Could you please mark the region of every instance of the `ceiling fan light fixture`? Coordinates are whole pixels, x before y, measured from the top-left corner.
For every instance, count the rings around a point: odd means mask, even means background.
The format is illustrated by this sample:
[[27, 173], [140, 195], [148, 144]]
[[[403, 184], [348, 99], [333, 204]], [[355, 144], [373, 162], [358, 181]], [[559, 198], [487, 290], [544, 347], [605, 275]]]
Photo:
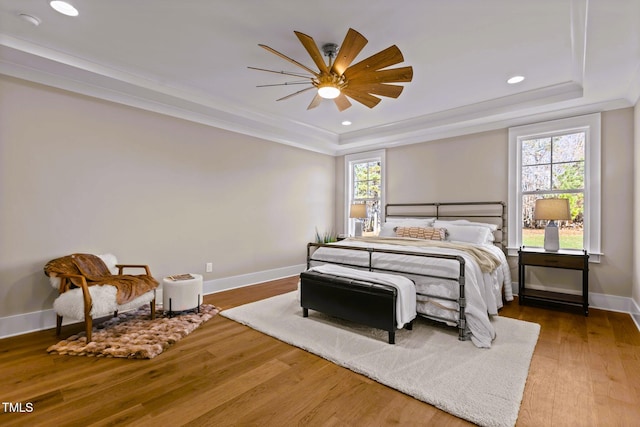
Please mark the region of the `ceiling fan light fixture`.
[[60, 13], [65, 15], [74, 17], [79, 15], [78, 10], [74, 6], [67, 2], [55, 0], [50, 2], [50, 6], [55, 10]]
[[337, 98], [340, 94], [341, 92], [339, 88], [333, 85], [329, 84], [321, 86], [318, 87], [318, 95], [323, 98], [326, 99], [333, 99]]

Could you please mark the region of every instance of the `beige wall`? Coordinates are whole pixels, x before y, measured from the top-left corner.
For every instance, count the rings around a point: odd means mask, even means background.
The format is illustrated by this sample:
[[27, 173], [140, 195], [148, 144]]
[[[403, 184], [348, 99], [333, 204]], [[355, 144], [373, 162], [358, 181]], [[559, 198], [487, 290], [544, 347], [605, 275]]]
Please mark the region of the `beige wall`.
[[[75, 252], [114, 253], [124, 263], [148, 263], [157, 279], [168, 274], [191, 272], [205, 274], [205, 280], [232, 276], [303, 264], [305, 260], [305, 244], [314, 237], [314, 228], [329, 229], [334, 226], [335, 158], [262, 140], [6, 77], [0, 78], [0, 317], [49, 309], [55, 294], [41, 270], [48, 259]], [[213, 262], [213, 273], [204, 273], [205, 262]]]
[[345, 233], [345, 219], [344, 215], [345, 209], [345, 180], [347, 179], [345, 176], [345, 171], [344, 156], [337, 156], [335, 159], [336, 177], [335, 194], [335, 198], [334, 202], [335, 206], [334, 214], [336, 219], [336, 233]]
[[[387, 203], [466, 201], [508, 201], [508, 130], [504, 129], [388, 149], [386, 153]], [[634, 141], [633, 120], [634, 116], [633, 107], [602, 113], [602, 248], [604, 255], [600, 264], [591, 264], [590, 279], [590, 292], [628, 297], [632, 294], [633, 248], [632, 228], [634, 223], [633, 201], [633, 187], [634, 167], [632, 154]], [[578, 289], [579, 274], [553, 270], [553, 286]], [[511, 258], [510, 263], [515, 281], [517, 259]], [[344, 167], [344, 157], [339, 157], [336, 168], [338, 172]], [[344, 211], [337, 211], [337, 224], [342, 224]], [[344, 180], [344, 174], [339, 172], [338, 180]]]
[[627, 297], [631, 297], [632, 287], [633, 255], [633, 178], [634, 174], [633, 153], [633, 107], [602, 113], [602, 250], [604, 254], [601, 264], [591, 266], [590, 275], [590, 290], [594, 292]]
[[[633, 298], [637, 306], [640, 307], [640, 101], [635, 105], [634, 114], [634, 201], [633, 222], [633, 261]], [[640, 316], [638, 321], [640, 322]], [[640, 313], [635, 314], [640, 315]]]
[[492, 201], [507, 201], [508, 156], [507, 145], [508, 132], [506, 130], [493, 131], [389, 149], [386, 154], [387, 166], [387, 203], [424, 202]]

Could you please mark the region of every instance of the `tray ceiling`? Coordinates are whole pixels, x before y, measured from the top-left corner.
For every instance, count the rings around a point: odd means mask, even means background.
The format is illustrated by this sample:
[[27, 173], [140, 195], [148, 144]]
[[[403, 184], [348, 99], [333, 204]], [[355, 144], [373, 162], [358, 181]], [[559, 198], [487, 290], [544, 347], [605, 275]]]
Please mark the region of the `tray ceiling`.
[[[53, 11], [45, 0], [0, 0], [0, 73], [324, 153], [339, 154], [427, 140], [634, 105], [640, 94], [640, 0], [544, 0], [428, 1], [411, 3], [327, 0], [309, 5], [301, 2], [248, 0], [232, 2], [142, 0], [70, 1], [79, 11], [79, 17], [68, 17]], [[354, 102], [350, 109], [340, 113], [329, 100], [312, 110], [306, 109], [313, 96], [311, 91], [280, 102], [275, 100], [300, 89], [294, 86], [255, 87], [288, 81], [284, 76], [250, 70], [247, 66], [297, 72], [290, 64], [257, 46], [261, 42], [313, 68], [312, 61], [292, 31], [299, 30], [319, 43], [340, 43], [349, 27], [357, 30], [370, 40], [355, 62], [396, 43], [415, 75], [398, 99], [384, 98], [373, 110]], [[524, 82], [511, 86], [505, 81], [513, 75], [525, 75]], [[41, 21], [36, 27], [19, 16], [28, 13]]]

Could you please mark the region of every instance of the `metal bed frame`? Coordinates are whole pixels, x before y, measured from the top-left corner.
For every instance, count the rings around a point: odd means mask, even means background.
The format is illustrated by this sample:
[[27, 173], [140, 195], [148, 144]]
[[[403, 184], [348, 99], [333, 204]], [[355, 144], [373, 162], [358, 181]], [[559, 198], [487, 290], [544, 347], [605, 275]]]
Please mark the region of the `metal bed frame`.
[[[416, 294], [439, 300], [456, 302], [459, 307], [456, 324], [458, 331], [458, 339], [463, 341], [467, 339], [465, 309], [466, 305], [465, 290], [465, 261], [463, 257], [451, 255], [437, 254], [424, 254], [406, 251], [356, 247], [338, 244], [308, 243], [307, 248], [307, 269], [311, 268], [312, 262], [317, 262], [333, 264], [357, 268], [403, 275], [429, 277], [457, 283], [459, 288], [459, 297], [456, 299], [421, 293]], [[426, 203], [386, 204], [385, 209], [385, 218], [394, 217], [415, 218], [458, 219], [470, 219], [490, 221], [496, 221], [497, 229], [493, 236], [499, 237], [497, 244], [504, 251], [506, 236], [506, 204], [502, 202], [448, 202], [446, 203]], [[457, 278], [445, 277], [436, 275], [409, 273], [391, 269], [380, 268], [373, 266], [373, 256], [377, 253], [382, 253], [404, 255], [428, 258], [450, 259], [459, 262], [459, 274]], [[358, 251], [364, 251], [368, 253], [368, 261], [366, 265], [343, 262], [326, 261], [313, 258], [313, 253], [319, 247], [327, 247]], [[417, 313], [421, 317], [438, 321], [451, 322], [451, 320], [439, 316]], [[460, 208], [465, 208], [469, 213], [465, 214]], [[393, 210], [397, 213], [389, 213]]]

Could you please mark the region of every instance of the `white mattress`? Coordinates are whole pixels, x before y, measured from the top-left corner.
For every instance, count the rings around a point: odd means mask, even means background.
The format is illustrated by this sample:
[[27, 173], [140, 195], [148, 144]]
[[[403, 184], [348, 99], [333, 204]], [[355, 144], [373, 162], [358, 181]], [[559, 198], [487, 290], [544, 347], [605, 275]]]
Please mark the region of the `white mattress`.
[[[335, 244], [346, 246], [395, 250], [417, 253], [459, 255], [465, 259], [465, 294], [467, 305], [465, 310], [468, 330], [475, 345], [479, 347], [489, 347], [496, 334], [489, 317], [497, 314], [502, 305], [502, 296], [508, 301], [513, 299], [511, 288], [511, 276], [506, 257], [500, 249], [493, 245], [481, 245], [493, 252], [500, 261], [500, 265], [494, 271], [483, 273], [474, 258], [463, 251], [450, 248], [402, 246], [353, 240], [346, 240]], [[417, 312], [425, 315], [442, 317], [451, 320], [445, 323], [455, 325], [458, 315], [458, 302], [420, 296], [421, 293], [445, 297], [457, 300], [459, 293], [459, 285], [457, 281], [460, 272], [459, 261], [445, 259], [421, 257], [402, 254], [372, 253], [373, 267], [401, 272], [416, 283], [417, 303]], [[369, 255], [366, 251], [321, 247], [312, 255], [313, 259], [328, 262], [343, 262], [368, 267]], [[450, 280], [421, 276], [410, 273], [429, 274], [454, 279]], [[311, 266], [319, 265], [323, 262], [312, 261]]]

